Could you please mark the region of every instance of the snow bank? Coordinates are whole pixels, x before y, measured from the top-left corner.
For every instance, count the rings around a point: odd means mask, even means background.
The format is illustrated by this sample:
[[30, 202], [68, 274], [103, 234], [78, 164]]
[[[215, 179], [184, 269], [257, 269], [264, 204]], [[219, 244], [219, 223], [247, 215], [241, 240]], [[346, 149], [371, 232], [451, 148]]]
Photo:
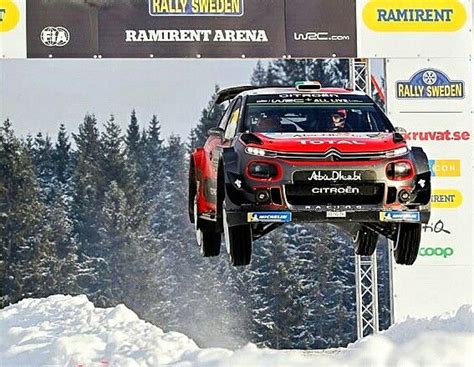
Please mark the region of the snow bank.
[[441, 366], [471, 366], [473, 361], [474, 320], [471, 306], [462, 306], [455, 315], [446, 315], [430, 319], [410, 319], [394, 326], [385, 332], [369, 337], [346, 348], [323, 351], [280, 351], [258, 348], [250, 344], [240, 350], [234, 351], [218, 348], [201, 349], [190, 339], [182, 334], [174, 332], [165, 333], [159, 328], [139, 319], [137, 315], [122, 305], [106, 309], [97, 308], [84, 296], [65, 296], [59, 295], [41, 299], [27, 299], [0, 311], [0, 366], [100, 366], [116, 366], [125, 367], [170, 365], [175, 366], [320, 366]]

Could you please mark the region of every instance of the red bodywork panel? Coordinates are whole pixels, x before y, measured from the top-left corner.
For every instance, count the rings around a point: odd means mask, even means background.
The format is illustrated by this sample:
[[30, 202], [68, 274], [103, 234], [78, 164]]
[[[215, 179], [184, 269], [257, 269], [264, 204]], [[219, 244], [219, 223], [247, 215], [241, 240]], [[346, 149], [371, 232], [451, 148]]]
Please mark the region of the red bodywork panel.
[[334, 148], [342, 153], [361, 152], [379, 152], [396, 149], [406, 146], [405, 142], [398, 143], [394, 143], [393, 138], [393, 134], [387, 133], [373, 134], [369, 137], [370, 133], [352, 134], [337, 133], [337, 135], [333, 133], [316, 133], [312, 134], [296, 133], [253, 133], [262, 140], [263, 145], [251, 145], [259, 148], [278, 151], [289, 152], [327, 152], [330, 148]]

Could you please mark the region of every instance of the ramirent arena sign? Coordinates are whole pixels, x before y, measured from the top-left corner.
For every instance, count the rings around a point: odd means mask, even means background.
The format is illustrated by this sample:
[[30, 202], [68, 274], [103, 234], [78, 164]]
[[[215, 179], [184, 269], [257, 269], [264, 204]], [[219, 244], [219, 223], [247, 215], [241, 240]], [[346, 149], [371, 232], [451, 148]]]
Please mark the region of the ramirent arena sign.
[[400, 0], [396, 1], [390, 0], [373, 0], [368, 2], [363, 11], [363, 19], [368, 28], [380, 32], [454, 32], [460, 30], [465, 24], [467, 17], [466, 8], [457, 0]]
[[125, 30], [125, 41], [128, 42], [268, 42], [268, 38], [264, 30]]

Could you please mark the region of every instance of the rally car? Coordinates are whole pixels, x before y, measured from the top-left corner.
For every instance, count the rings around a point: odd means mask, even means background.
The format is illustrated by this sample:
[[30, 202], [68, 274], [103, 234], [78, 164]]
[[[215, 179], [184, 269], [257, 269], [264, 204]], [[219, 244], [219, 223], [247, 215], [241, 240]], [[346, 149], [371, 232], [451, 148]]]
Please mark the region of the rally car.
[[373, 100], [363, 93], [341, 88], [324, 88], [317, 82], [302, 82], [293, 87], [263, 87], [245, 86], [221, 90], [216, 99], [215, 104], [229, 103], [216, 128], [209, 129], [209, 137], [204, 146], [196, 149], [191, 155], [189, 174], [189, 216], [195, 227], [198, 245], [203, 256], [216, 256], [220, 252], [222, 232], [231, 263], [235, 266], [246, 265], [251, 261], [252, 241], [288, 222], [325, 222], [337, 225], [352, 235], [356, 254], [367, 256], [374, 254], [379, 234], [394, 241], [394, 259], [399, 264], [412, 265], [416, 259], [420, 245], [421, 225], [429, 221], [431, 189], [428, 158], [420, 147], [408, 147], [401, 129], [395, 129], [384, 113]]

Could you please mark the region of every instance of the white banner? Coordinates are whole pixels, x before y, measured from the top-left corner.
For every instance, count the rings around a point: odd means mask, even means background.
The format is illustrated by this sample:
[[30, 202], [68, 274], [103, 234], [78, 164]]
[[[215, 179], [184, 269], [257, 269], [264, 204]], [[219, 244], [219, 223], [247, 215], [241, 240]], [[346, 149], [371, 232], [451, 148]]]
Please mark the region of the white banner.
[[0, 0], [0, 58], [26, 58], [26, 0]]
[[388, 59], [386, 63], [387, 100], [388, 114], [394, 125], [407, 129], [406, 138], [410, 145], [423, 147], [430, 161], [432, 176], [432, 215], [429, 223], [423, 226], [422, 241], [417, 261], [412, 267], [394, 265], [393, 279], [394, 313], [395, 321], [399, 321], [409, 316], [431, 316], [443, 311], [454, 310], [463, 304], [472, 302], [473, 271], [472, 228], [472, 168], [473, 164], [472, 147], [472, 65], [468, 58], [464, 59], [421, 59], [416, 61], [404, 59]]
[[357, 44], [359, 57], [469, 57], [473, 40], [472, 31], [472, 0], [357, 0]]

